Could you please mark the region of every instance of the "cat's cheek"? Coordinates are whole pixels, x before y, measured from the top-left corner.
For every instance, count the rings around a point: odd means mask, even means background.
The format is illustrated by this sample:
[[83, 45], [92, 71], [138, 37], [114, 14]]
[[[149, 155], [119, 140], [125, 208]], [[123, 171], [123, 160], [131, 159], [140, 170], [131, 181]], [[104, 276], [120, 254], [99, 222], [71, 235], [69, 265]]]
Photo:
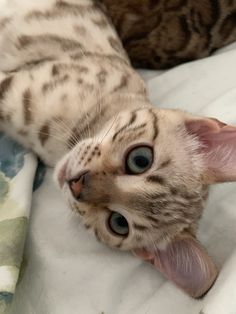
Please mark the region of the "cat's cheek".
[[68, 156], [67, 156], [60, 161], [59, 161], [55, 168], [53, 176], [53, 179], [57, 186], [61, 189], [63, 188], [66, 178], [66, 172], [68, 164]]

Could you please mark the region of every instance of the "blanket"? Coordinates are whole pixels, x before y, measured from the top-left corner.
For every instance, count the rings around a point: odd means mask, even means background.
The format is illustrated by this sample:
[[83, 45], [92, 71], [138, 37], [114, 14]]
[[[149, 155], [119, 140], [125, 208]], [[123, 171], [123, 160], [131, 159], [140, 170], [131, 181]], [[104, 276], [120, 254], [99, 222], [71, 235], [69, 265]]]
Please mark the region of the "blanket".
[[4, 313], [12, 298], [18, 278], [21, 264], [25, 237], [31, 203], [32, 187], [36, 166], [36, 160], [33, 154], [27, 151], [19, 145], [4, 135], [0, 133], [0, 313]]
[[[236, 183], [214, 186], [199, 227], [198, 237], [216, 262], [220, 270], [220, 274], [214, 286], [202, 300], [193, 300], [181, 291], [148, 264], [143, 262], [127, 253], [113, 250], [96, 241], [95, 237], [87, 232], [81, 224], [79, 218], [69, 211], [63, 198], [52, 182], [52, 171], [48, 170], [42, 186], [33, 194], [31, 216], [25, 249], [25, 266], [9, 313], [15, 314], [134, 314], [236, 314], [236, 209]], [[166, 72], [140, 71], [147, 83], [152, 103], [160, 107], [184, 109], [194, 113], [214, 117], [236, 126], [236, 43], [218, 52], [214, 56], [182, 65]], [[14, 237], [23, 241], [31, 194], [33, 176], [36, 166], [35, 157], [25, 152], [24, 157], [24, 166], [14, 177], [1, 169], [1, 183], [3, 187], [0, 198], [2, 204], [14, 202], [22, 210], [8, 218], [10, 211], [2, 209], [3, 224], [7, 230], [8, 222], [12, 222], [6, 234], [10, 236], [8, 243], [13, 243], [13, 232], [18, 232], [20, 236]], [[11, 278], [1, 289], [2, 291], [0, 304], [7, 304], [11, 298], [19, 271], [23, 242], [19, 241], [14, 259], [10, 258], [2, 265], [5, 278]], [[2, 256], [12, 253], [10, 246], [6, 245]], [[18, 219], [18, 228], [14, 227], [13, 219]]]
[[23, 252], [31, 205], [32, 191], [37, 189], [41, 183], [45, 172], [45, 168], [41, 163], [38, 164], [36, 156], [8, 137], [4, 134], [0, 134], [0, 314], [5, 313], [9, 304], [12, 300], [15, 290], [22, 264]]

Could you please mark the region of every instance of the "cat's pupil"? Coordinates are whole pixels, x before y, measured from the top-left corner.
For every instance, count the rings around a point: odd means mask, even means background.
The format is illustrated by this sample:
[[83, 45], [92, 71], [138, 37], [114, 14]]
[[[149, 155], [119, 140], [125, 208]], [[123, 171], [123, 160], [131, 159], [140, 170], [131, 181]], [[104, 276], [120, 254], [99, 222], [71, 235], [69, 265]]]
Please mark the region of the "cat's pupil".
[[141, 156], [142, 155], [138, 156], [135, 156], [134, 158], [134, 162], [136, 165], [137, 166], [140, 168], [145, 168], [149, 165], [149, 161], [145, 156]]
[[128, 224], [126, 220], [123, 216], [120, 215], [120, 217], [119, 215], [116, 219], [116, 224], [120, 227], [125, 228], [123, 227], [128, 227]]
[[125, 217], [119, 213], [117, 212], [112, 212], [108, 222], [109, 224], [110, 229], [116, 234], [122, 236], [127, 236], [127, 235], [129, 231], [129, 226], [127, 221]]
[[140, 146], [136, 147], [132, 150], [129, 153], [126, 160], [126, 173], [131, 174], [140, 174], [144, 172], [149, 169], [153, 161], [153, 152], [151, 147], [145, 146]]

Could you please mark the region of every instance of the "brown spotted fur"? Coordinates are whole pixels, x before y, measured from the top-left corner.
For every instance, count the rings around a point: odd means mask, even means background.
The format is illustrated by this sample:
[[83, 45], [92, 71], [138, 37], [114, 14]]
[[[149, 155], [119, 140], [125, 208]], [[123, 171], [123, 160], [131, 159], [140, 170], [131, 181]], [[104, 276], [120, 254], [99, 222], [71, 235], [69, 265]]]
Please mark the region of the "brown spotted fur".
[[[97, 238], [112, 247], [128, 250], [148, 248], [154, 251], [165, 248], [177, 238], [186, 233], [190, 238], [195, 237], [198, 221], [201, 216], [207, 194], [208, 185], [217, 181], [216, 173], [211, 171], [205, 161], [206, 155], [198, 153], [201, 147], [200, 138], [191, 133], [187, 128], [193, 121], [213, 125], [209, 120], [193, 116], [182, 111], [153, 108], [149, 100], [145, 84], [130, 64], [128, 57], [113, 27], [93, 0], [12, 0], [6, 4], [13, 3], [13, 12], [6, 17], [1, 15], [4, 11], [0, 11], [0, 130], [6, 133], [25, 146], [31, 148], [47, 165], [56, 166], [55, 178], [70, 207], [80, 214], [85, 226], [93, 231]], [[138, 175], [126, 173], [126, 153], [135, 146], [150, 146], [153, 152], [152, 165], [143, 173]], [[124, 236], [115, 234], [107, 224], [113, 212], [121, 213], [129, 223], [129, 233]], [[87, 176], [78, 198], [72, 192], [70, 182], [77, 178], [79, 173], [86, 171]], [[200, 274], [205, 271], [203, 255], [198, 256]], [[192, 296], [198, 296], [206, 291], [200, 287]], [[212, 276], [206, 285], [212, 284]], [[192, 254], [192, 245], [187, 257]]]
[[100, 0], [107, 7], [107, 13], [111, 18], [120, 36], [133, 64], [138, 67], [161, 69], [171, 67], [184, 62], [205, 57], [217, 49], [222, 47], [236, 40], [236, 0], [159, 0], [155, 1], [151, 0]]
[[[0, 47], [0, 129], [34, 151], [46, 164], [53, 166], [60, 160], [57, 166], [56, 174], [61, 173], [65, 160], [67, 160], [67, 177], [73, 177], [80, 171], [89, 168], [92, 175], [89, 187], [83, 189], [83, 202], [74, 200], [64, 179], [64, 190], [70, 206], [83, 214], [84, 223], [92, 228], [97, 236], [109, 245], [126, 249], [150, 245], [150, 239], [157, 244], [162, 241], [167, 241], [184, 230], [195, 230], [203, 208], [207, 188], [202, 176], [202, 161], [196, 152], [197, 143], [185, 132], [185, 121], [191, 117], [179, 111], [153, 109], [149, 101], [144, 83], [132, 68], [116, 34], [106, 17], [91, 0], [55, 0], [36, 2], [24, 0], [28, 5], [23, 6], [23, 1], [19, 1], [19, 10], [11, 16], [1, 20]], [[126, 150], [138, 143], [147, 143], [153, 147], [155, 154], [153, 166], [147, 173], [139, 176], [127, 176], [124, 172], [124, 158]], [[126, 239], [115, 237], [106, 227], [105, 221], [113, 209], [115, 203], [129, 217], [135, 235]], [[98, 217], [104, 215], [104, 221]]]

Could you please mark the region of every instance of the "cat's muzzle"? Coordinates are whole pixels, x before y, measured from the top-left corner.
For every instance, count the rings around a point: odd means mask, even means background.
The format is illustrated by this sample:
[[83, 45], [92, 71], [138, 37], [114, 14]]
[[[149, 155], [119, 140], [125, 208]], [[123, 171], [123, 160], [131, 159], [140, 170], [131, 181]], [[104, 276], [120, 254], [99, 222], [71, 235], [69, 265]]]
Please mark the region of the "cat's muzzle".
[[71, 191], [72, 194], [75, 199], [78, 200], [81, 198], [82, 191], [85, 186], [87, 186], [90, 180], [91, 175], [89, 170], [84, 170], [80, 172], [77, 175], [71, 179], [67, 180], [67, 182]]

